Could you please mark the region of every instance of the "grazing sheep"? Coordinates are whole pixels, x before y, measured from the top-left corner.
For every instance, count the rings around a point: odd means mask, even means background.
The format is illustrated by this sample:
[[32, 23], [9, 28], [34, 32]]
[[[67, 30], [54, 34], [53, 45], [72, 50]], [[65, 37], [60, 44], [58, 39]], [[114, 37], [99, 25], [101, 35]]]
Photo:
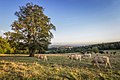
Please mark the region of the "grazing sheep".
[[39, 53], [38, 58], [39, 59], [44, 59], [42, 60], [47, 61], [47, 56], [45, 55], [40, 55]]
[[91, 58], [91, 54], [90, 53], [88, 54], [86, 53], [82, 56], [85, 57]]
[[68, 55], [67, 57], [72, 60], [74, 58], [74, 54], [70, 54], [72, 55]]
[[81, 62], [81, 55], [79, 54], [70, 54], [72, 55], [68, 55], [68, 58], [72, 60], [80, 60]]
[[92, 61], [92, 63], [95, 67], [96, 64], [98, 68], [100, 68], [99, 64], [102, 63], [100, 64], [105, 64], [105, 69], [109, 64], [110, 69], [111, 68], [110, 61], [109, 62], [109, 57], [107, 56], [95, 56]]

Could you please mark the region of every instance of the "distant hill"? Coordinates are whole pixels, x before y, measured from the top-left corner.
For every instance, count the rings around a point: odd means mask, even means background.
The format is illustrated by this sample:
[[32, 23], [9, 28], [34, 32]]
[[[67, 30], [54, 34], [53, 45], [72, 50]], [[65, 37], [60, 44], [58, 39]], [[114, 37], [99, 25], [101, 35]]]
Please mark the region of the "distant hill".
[[68, 53], [81, 52], [91, 51], [93, 47], [97, 47], [98, 49], [102, 51], [103, 50], [119, 50], [120, 48], [120, 42], [108, 42], [110, 43], [106, 43], [94, 44], [67, 44], [63, 45], [65, 44], [61, 45], [51, 45], [49, 46], [49, 50], [47, 50], [51, 53]]
[[58, 48], [62, 46], [66, 46], [77, 47], [84, 46], [93, 45], [90, 43], [85, 43], [87, 44], [79, 43], [59, 43], [57, 44], [53, 44], [49, 45], [49, 48], [55, 47]]
[[105, 50], [114, 49], [112, 50], [116, 49], [120, 49], [120, 41], [118, 42], [113, 42], [103, 43], [99, 44], [89, 45], [89, 47], [97, 47], [101, 50]]
[[119, 48], [120, 46], [120, 41], [118, 42], [112, 42], [100, 43], [94, 44], [96, 43], [91, 44], [93, 43], [88, 43], [84, 44], [80, 43], [76, 44], [78, 43], [73, 44], [75, 43], [68, 44], [70, 43], [66, 44], [68, 43], [64, 44], [63, 43], [61, 44], [53, 44], [49, 45], [49, 48], [55, 47], [58, 48], [64, 46], [78, 47], [88, 46], [92, 46], [103, 47], [108, 47], [106, 46], [111, 47], [115, 47]]
[[58, 48], [64, 46], [68, 46], [75, 47], [84, 46], [88, 46], [84, 44], [66, 44], [64, 45], [49, 45], [49, 48], [54, 48], [52, 47]]

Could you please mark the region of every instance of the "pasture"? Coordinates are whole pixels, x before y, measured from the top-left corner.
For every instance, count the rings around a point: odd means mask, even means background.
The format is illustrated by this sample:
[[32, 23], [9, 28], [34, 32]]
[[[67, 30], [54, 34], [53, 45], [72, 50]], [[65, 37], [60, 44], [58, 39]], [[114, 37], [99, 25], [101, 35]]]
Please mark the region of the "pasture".
[[[101, 65], [101, 68], [99, 69], [91, 64], [91, 59], [84, 58], [83, 57], [81, 62], [78, 60], [71, 60], [66, 56], [69, 54], [44, 54], [48, 56], [48, 60], [46, 61], [37, 59], [37, 57], [28, 57], [28, 55], [26, 54], [0, 54], [0, 80], [120, 80], [120, 54], [112, 55], [114, 54], [102, 54], [100, 55], [105, 55], [109, 56], [112, 67], [112, 69], [106, 68], [105, 70], [104, 65]], [[92, 54], [92, 58], [93, 57], [97, 54]], [[37, 55], [38, 54], [34, 55], [37, 56]]]

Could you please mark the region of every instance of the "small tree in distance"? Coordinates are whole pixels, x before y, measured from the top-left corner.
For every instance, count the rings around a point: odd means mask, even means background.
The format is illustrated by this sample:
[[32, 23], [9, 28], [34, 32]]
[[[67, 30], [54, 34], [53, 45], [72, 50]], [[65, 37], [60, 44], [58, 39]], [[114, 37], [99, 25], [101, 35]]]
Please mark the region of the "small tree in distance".
[[95, 53], [98, 53], [99, 51], [98, 47], [92, 47], [92, 51]]
[[9, 32], [9, 36], [5, 35], [7, 36], [9, 40], [12, 40], [20, 45], [21, 44], [23, 48], [23, 46], [27, 47], [30, 54], [30, 55], [28, 56], [33, 57], [36, 50], [40, 52], [45, 52], [47, 50], [49, 43], [50, 45], [51, 38], [53, 38], [53, 34], [51, 32], [52, 29], [55, 30], [55, 26], [50, 22], [50, 18], [43, 13], [43, 8], [35, 4], [34, 6], [32, 3], [27, 3], [26, 6], [24, 6], [20, 7], [20, 11], [18, 11], [14, 14], [18, 17], [18, 20], [15, 20], [12, 24], [12, 30], [15, 32]]

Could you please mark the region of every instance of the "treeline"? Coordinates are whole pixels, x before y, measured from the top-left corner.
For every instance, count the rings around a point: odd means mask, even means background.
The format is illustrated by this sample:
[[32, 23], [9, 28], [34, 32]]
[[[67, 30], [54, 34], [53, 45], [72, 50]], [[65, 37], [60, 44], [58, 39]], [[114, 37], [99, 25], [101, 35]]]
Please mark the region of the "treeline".
[[96, 52], [94, 53], [98, 52], [103, 53], [104, 50], [116, 50], [120, 49], [120, 42], [110, 42], [112, 43], [107, 43], [97, 44], [85, 46], [75, 47], [70, 48], [72, 47], [66, 47], [68, 48], [64, 47], [57, 47], [59, 48], [56, 47], [50, 48], [47, 53], [68, 53], [81, 52], [81, 53], [88, 52]]
[[[119, 50], [120, 48], [120, 42], [110, 42], [112, 43], [107, 43], [97, 44], [85, 46], [75, 47], [68, 46], [54, 47], [50, 48], [46, 51], [44, 52], [47, 53], [74, 53], [79, 52], [83, 53], [88, 52], [93, 52], [97, 53], [98, 52], [103, 53], [104, 50]], [[13, 41], [9, 40], [6, 38], [4, 38], [0, 37], [0, 53], [5, 54], [17, 54], [15, 53], [20, 54], [29, 54], [29, 52], [27, 46], [26, 44], [26, 46], [21, 43], [19, 43], [19, 44]], [[36, 52], [38, 52], [37, 50]]]
[[98, 49], [103, 50], [116, 50], [120, 49], [120, 42], [112, 42], [110, 43], [105, 43], [92, 45], [88, 46], [90, 47], [98, 47]]

